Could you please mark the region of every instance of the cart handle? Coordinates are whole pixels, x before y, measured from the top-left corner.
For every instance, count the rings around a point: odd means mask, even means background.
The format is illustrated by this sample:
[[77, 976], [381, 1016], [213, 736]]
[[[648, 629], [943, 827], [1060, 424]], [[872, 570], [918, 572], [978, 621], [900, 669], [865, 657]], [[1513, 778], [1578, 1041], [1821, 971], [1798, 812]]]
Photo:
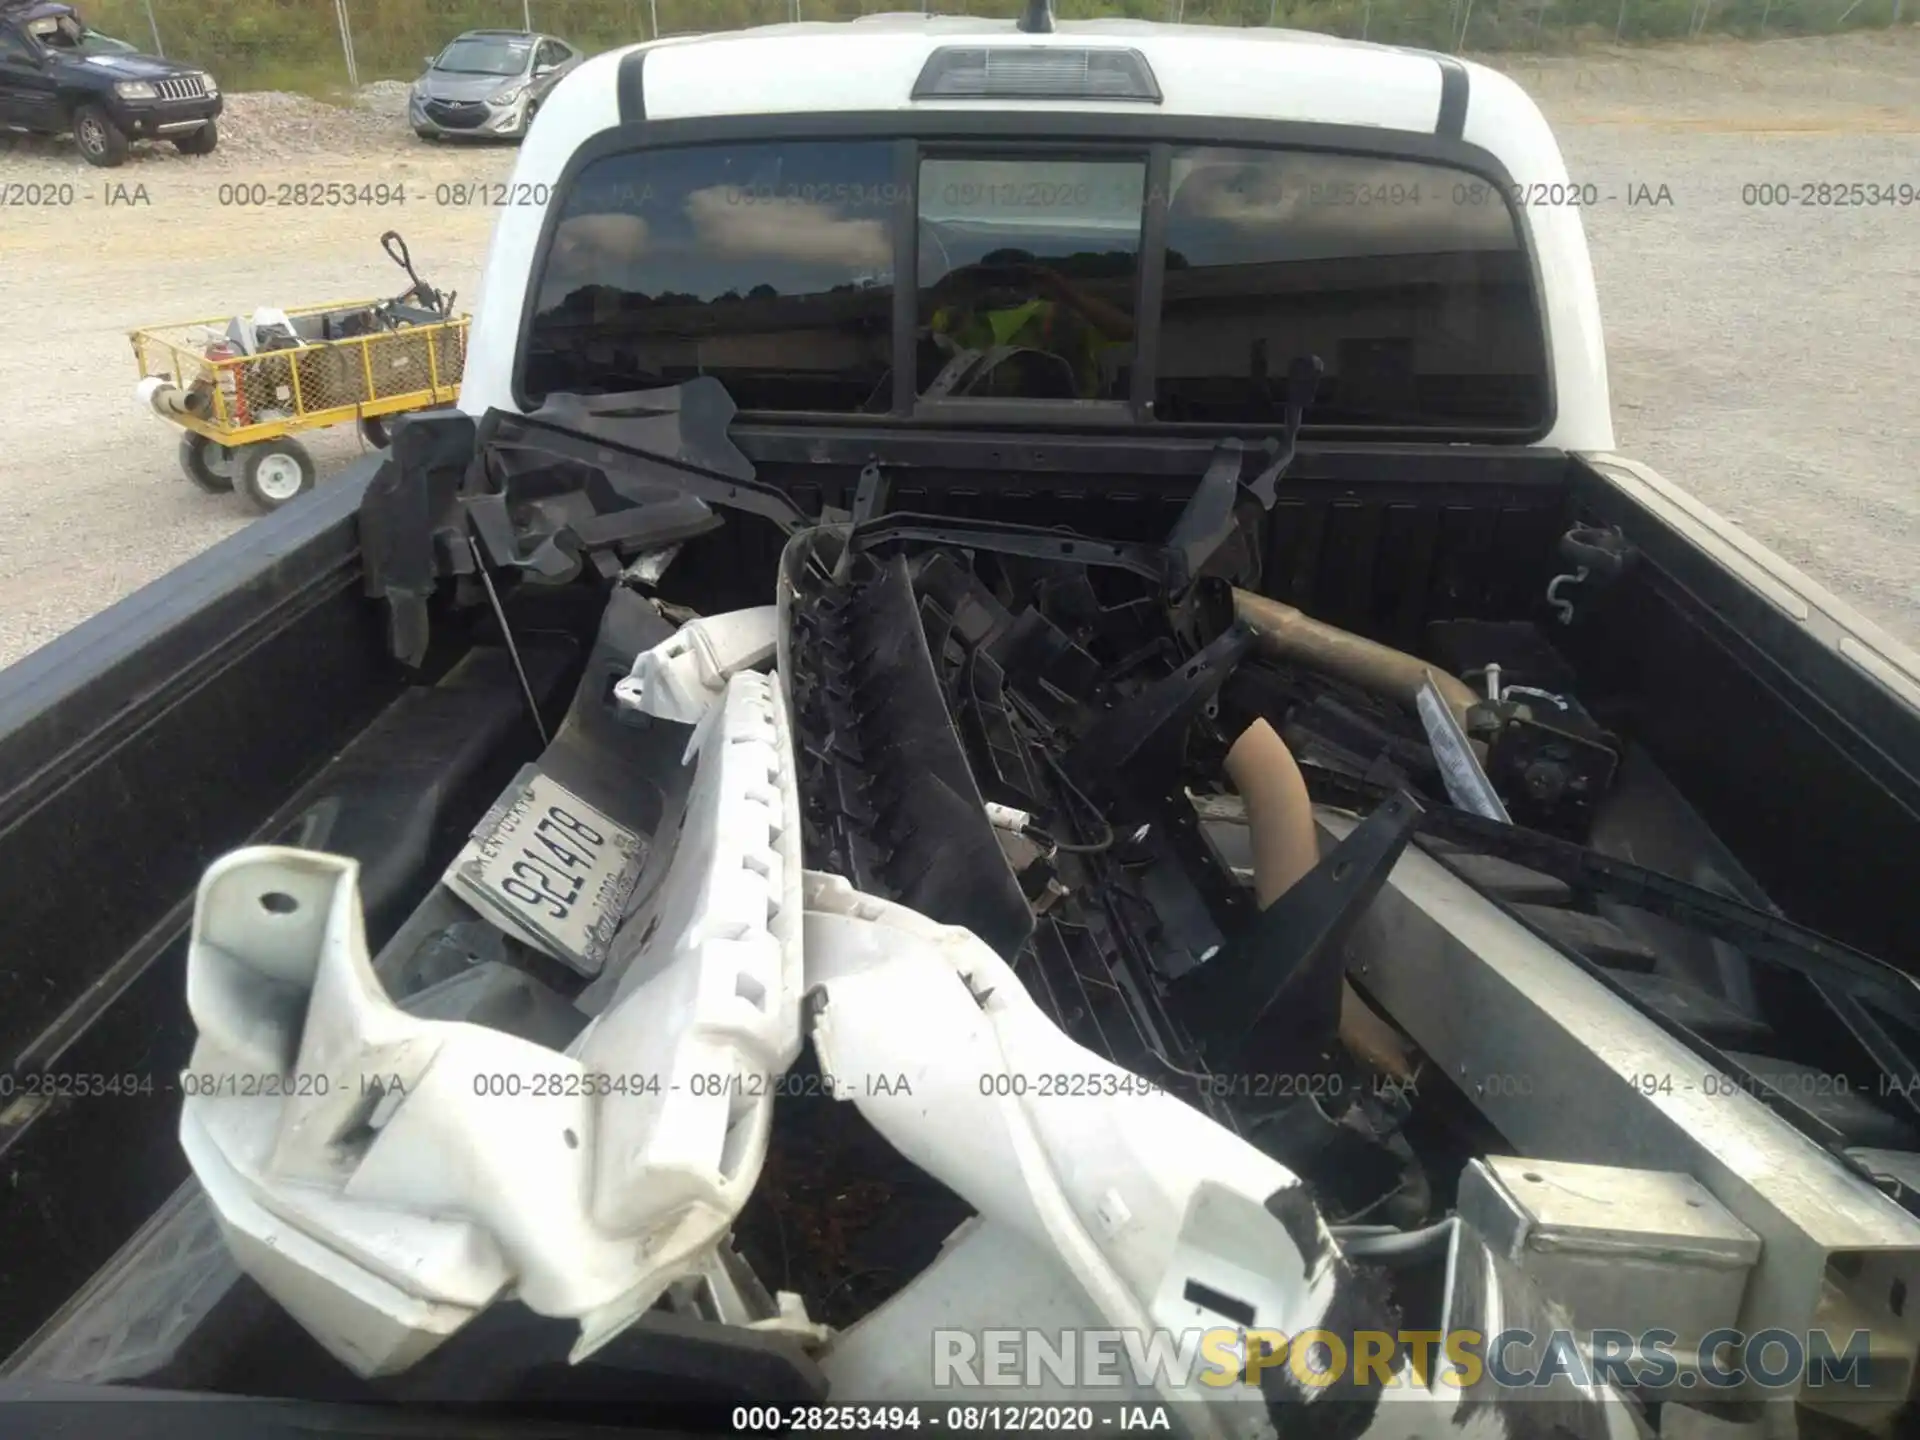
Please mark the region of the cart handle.
[[390, 230], [379, 236], [379, 242], [385, 251], [409, 276], [417, 285], [418, 279], [411, 264], [409, 251], [403, 239], [397, 231]]
[[380, 243], [390, 258], [402, 267], [412, 283], [411, 289], [397, 299], [402, 302], [416, 301], [437, 311], [443, 319], [450, 317], [452, 312], [451, 296], [444, 297], [423, 282], [412, 266], [408, 249], [399, 232], [390, 230], [380, 235]]

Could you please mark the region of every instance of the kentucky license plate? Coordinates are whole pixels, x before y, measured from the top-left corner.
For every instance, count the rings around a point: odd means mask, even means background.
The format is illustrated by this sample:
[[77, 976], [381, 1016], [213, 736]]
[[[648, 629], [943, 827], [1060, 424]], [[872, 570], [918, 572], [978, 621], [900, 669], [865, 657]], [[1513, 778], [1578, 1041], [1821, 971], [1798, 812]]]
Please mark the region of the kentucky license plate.
[[529, 943], [587, 975], [601, 971], [647, 855], [644, 841], [531, 766], [520, 776], [518, 788], [489, 813], [447, 873], [445, 883], [484, 914]]

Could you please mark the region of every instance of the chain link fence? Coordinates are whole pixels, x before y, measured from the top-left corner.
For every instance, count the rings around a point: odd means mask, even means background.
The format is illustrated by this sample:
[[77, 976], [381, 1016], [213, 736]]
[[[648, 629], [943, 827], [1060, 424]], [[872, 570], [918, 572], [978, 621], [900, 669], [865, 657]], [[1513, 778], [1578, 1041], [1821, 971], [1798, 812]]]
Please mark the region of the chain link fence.
[[[1024, 9], [1024, 0], [578, 0], [79, 0], [90, 23], [108, 34], [214, 71], [228, 89], [316, 89], [414, 77], [450, 37], [473, 28], [531, 29], [554, 34], [591, 53], [660, 35], [696, 33], [799, 20], [827, 20], [919, 9], [941, 14], [1010, 17]], [[1056, 0], [1062, 19], [1108, 16], [1234, 26], [1280, 26], [1378, 42], [1452, 51], [1554, 51], [1596, 44], [1696, 38], [1710, 34], [1746, 37], [1810, 35], [1911, 24], [1920, 12], [1920, 0], [1635, 0]]]

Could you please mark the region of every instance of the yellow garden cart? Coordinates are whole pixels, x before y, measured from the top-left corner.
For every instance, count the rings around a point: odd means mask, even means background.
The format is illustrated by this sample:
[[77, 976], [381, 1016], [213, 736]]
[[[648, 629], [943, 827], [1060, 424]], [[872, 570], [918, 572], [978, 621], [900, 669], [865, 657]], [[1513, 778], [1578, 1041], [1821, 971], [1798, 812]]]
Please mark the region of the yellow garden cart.
[[414, 283], [394, 299], [337, 303], [139, 329], [130, 334], [140, 372], [140, 401], [186, 432], [180, 443], [180, 464], [189, 479], [210, 494], [239, 490], [260, 510], [275, 510], [313, 487], [316, 466], [296, 433], [353, 421], [376, 447], [386, 444], [385, 417], [455, 402], [464, 366], [469, 318], [453, 314], [453, 294], [444, 295], [418, 279], [401, 236], [390, 231], [380, 237], [382, 246]]

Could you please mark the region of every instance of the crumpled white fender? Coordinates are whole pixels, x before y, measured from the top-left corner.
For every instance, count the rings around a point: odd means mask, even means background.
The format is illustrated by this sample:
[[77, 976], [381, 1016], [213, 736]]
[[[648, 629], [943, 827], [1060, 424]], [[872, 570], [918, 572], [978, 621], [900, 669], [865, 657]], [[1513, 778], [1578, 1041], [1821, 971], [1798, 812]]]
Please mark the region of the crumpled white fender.
[[612, 1000], [564, 1055], [491, 1028], [411, 1017], [386, 996], [368, 957], [355, 861], [281, 846], [242, 849], [213, 864], [199, 887], [188, 966], [188, 1001], [200, 1034], [186, 1078], [181, 1140], [241, 1265], [338, 1358], [365, 1376], [406, 1369], [496, 1298], [514, 1294], [537, 1313], [580, 1320], [578, 1361], [651, 1306], [673, 1280], [708, 1265], [759, 1175], [771, 1121], [771, 1087], [747, 1078], [786, 1070], [799, 1048], [801, 908], [798, 797], [784, 701], [772, 676], [737, 674], [688, 747], [698, 767], [668, 875], [621, 931]]
[[[813, 1041], [823, 1072], [893, 1146], [966, 1199], [987, 1219], [1017, 1229], [1079, 1284], [1106, 1325], [1122, 1330], [1183, 1332], [1238, 1323], [1203, 1303], [1207, 1294], [1230, 1297], [1253, 1314], [1246, 1328], [1298, 1334], [1319, 1324], [1333, 1299], [1340, 1261], [1332, 1239], [1294, 1174], [1176, 1097], [1143, 1087], [1139, 1078], [1070, 1040], [1042, 1012], [1007, 963], [973, 933], [855, 890], [841, 877], [809, 872], [806, 882], [806, 972]], [[1246, 1387], [1227, 1387], [1206, 1397], [1245, 1404]]]

